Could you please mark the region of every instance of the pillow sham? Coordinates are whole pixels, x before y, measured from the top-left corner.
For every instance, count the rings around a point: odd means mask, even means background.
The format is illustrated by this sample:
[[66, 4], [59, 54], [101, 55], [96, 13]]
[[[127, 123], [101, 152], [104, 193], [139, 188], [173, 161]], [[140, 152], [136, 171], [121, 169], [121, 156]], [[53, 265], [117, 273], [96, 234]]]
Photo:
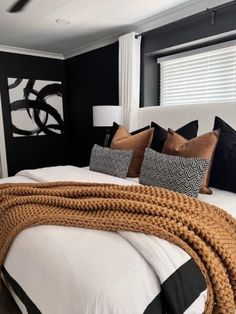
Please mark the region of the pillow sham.
[[[170, 129], [169, 128], [166, 141], [163, 148], [163, 153], [171, 155], [174, 155], [188, 158], [197, 157], [209, 160], [211, 164], [212, 163], [219, 136], [219, 130], [217, 130], [207, 133], [195, 138], [188, 140], [182, 136]], [[207, 194], [212, 194], [212, 192], [208, 185], [210, 177], [211, 166], [210, 165], [206, 173], [203, 177], [202, 184], [200, 191], [200, 193]]]
[[220, 118], [216, 116], [213, 130], [220, 129], [219, 143], [218, 143], [212, 165], [212, 168], [210, 180], [210, 186], [229, 191], [236, 193], [236, 131], [224, 121]]
[[124, 150], [133, 150], [133, 154], [129, 168], [127, 176], [130, 177], [138, 177], [139, 175], [142, 162], [144, 153], [146, 147], [149, 147], [151, 142], [153, 133], [153, 129], [148, 129], [139, 133], [132, 135], [124, 128], [120, 126], [114, 136], [110, 147], [113, 149]]
[[102, 147], [96, 144], [92, 148], [90, 160], [90, 164], [89, 168], [90, 170], [106, 174], [114, 176], [121, 178], [126, 178], [128, 171], [133, 152], [130, 150], [113, 150], [109, 148], [105, 147]]
[[[108, 147], [110, 147], [112, 140], [114, 136], [120, 125], [115, 122], [113, 122], [113, 125], [110, 130], [110, 134], [108, 142]], [[144, 127], [140, 129], [134, 131], [129, 134], [134, 135], [138, 133], [139, 133], [148, 129], [150, 129], [150, 126], [145, 126], [147, 127]]]
[[142, 184], [161, 187], [178, 192], [186, 194], [193, 197], [197, 197], [199, 193], [199, 190], [203, 176], [209, 166], [210, 161], [202, 158], [187, 158], [176, 156], [172, 156], [159, 153], [149, 148], [146, 148], [140, 174], [139, 181]]
[[[153, 137], [152, 142], [150, 147], [155, 150], [159, 152], [162, 152], [163, 147], [168, 134], [168, 131], [163, 128], [154, 122], [151, 122], [151, 127], [155, 128], [154, 129]], [[183, 136], [187, 139], [191, 139], [197, 136], [198, 128], [198, 119], [194, 121], [190, 122], [177, 130], [175, 131], [178, 133]]]

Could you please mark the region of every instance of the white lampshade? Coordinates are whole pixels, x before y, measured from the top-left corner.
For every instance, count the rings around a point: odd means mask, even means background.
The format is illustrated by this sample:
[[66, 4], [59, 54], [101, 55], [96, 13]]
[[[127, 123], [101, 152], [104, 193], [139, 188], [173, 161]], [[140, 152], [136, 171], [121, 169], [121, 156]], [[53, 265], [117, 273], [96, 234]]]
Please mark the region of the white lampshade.
[[93, 126], [98, 127], [109, 127], [113, 125], [113, 122], [116, 122], [118, 124], [122, 124], [122, 110], [121, 106], [110, 106], [106, 105], [108, 106], [93, 106]]

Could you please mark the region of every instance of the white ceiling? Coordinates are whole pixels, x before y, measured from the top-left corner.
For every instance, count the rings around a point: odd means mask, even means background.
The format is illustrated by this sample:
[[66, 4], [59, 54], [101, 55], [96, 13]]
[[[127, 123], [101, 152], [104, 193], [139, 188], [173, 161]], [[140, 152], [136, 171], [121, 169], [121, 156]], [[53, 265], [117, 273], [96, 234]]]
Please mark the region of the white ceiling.
[[[191, 3], [201, 9], [209, 3], [228, 2], [221, 0], [134, 0], [32, 0], [22, 12], [15, 14], [8, 13], [7, 10], [17, 0], [0, 0], [0, 46], [6, 46], [22, 48], [67, 56], [74, 53], [85, 50], [92, 44], [98, 44], [116, 37], [126, 32], [136, 30], [142, 30], [142, 26], [149, 20], [158, 24], [158, 17], [160, 17], [159, 22], [166, 13], [175, 18], [175, 13], [181, 9], [189, 9]], [[57, 25], [56, 19], [65, 19], [71, 22], [69, 25]]]

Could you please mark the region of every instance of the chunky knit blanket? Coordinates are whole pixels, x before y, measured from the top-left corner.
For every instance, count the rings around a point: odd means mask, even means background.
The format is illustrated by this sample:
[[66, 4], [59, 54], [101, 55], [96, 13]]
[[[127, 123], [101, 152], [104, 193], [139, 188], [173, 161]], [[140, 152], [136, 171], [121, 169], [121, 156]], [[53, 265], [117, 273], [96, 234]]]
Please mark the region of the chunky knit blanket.
[[181, 194], [158, 188], [142, 186], [126, 186], [103, 184], [86, 184], [70, 182], [56, 182], [58, 183], [30, 184], [0, 184], [0, 267], [3, 263], [11, 243], [16, 235], [25, 228], [44, 224], [51, 225], [74, 226], [86, 228], [117, 231], [115, 230], [135, 231], [153, 235], [163, 238], [181, 247], [194, 259], [204, 275], [208, 286], [208, 298], [205, 313], [228, 313], [233, 314], [235, 310], [236, 294], [236, 220], [221, 209]]

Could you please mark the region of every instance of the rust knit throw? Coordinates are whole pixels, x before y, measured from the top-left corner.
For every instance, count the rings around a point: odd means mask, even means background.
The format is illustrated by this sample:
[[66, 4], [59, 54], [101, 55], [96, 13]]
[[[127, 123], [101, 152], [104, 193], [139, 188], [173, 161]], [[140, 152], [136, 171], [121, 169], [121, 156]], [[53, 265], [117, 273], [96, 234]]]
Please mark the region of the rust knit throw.
[[222, 210], [208, 204], [181, 194], [158, 188], [142, 186], [122, 186], [106, 184], [89, 184], [69, 182], [56, 182], [58, 183], [32, 184], [0, 184], [0, 265], [2, 265], [10, 245], [15, 236], [25, 228], [43, 224], [52, 225], [75, 226], [85, 228], [108, 230], [125, 230], [141, 232], [158, 236], [178, 245], [191, 255], [205, 276], [208, 288], [208, 298], [205, 313], [227, 313], [231, 314], [235, 313], [236, 287], [236, 220]]

